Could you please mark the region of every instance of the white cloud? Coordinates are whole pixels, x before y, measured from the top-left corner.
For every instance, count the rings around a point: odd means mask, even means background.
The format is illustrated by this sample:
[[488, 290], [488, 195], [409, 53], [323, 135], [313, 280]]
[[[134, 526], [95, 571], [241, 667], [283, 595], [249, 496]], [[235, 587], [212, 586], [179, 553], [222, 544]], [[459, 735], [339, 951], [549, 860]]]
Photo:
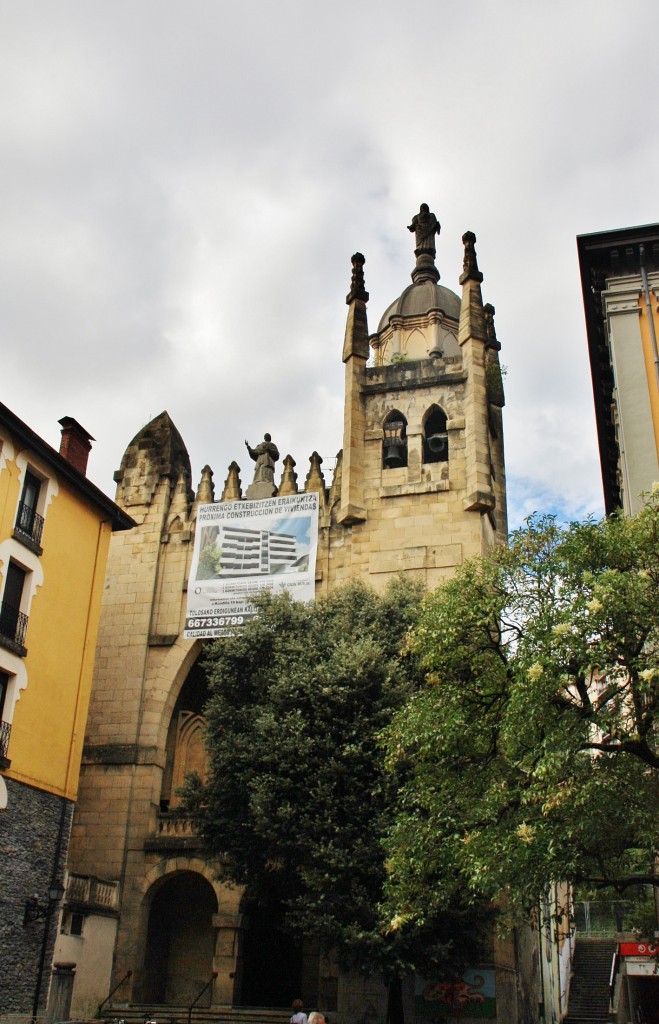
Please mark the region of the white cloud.
[[414, 258], [406, 225], [421, 201], [429, 202], [443, 223], [437, 256], [444, 284], [457, 290], [464, 229], [475, 230], [486, 299], [495, 303], [503, 361], [509, 368], [505, 424], [512, 518], [543, 502], [576, 515], [597, 506], [600, 486], [575, 241], [577, 233], [655, 220], [654, 174], [658, 147], [647, 111], [657, 78], [653, 39], [638, 28], [655, 11], [648, 1], [559, 3], [544, 8], [511, 0], [463, 6], [427, 0], [321, 4], [290, 0], [239, 5], [223, 0], [98, 0], [25, 0], [0, 12], [0, 201], [4, 209], [0, 253], [3, 400], [56, 446], [58, 417], [73, 414], [97, 437], [89, 473], [107, 492], [127, 442], [148, 419], [167, 407], [189, 447], [195, 476], [208, 461], [220, 487], [232, 458], [250, 475], [243, 444], [269, 430], [283, 452], [291, 451], [303, 476], [312, 449], [332, 457], [341, 444], [343, 369], [340, 359], [352, 252], [365, 252], [371, 328], [408, 281]]

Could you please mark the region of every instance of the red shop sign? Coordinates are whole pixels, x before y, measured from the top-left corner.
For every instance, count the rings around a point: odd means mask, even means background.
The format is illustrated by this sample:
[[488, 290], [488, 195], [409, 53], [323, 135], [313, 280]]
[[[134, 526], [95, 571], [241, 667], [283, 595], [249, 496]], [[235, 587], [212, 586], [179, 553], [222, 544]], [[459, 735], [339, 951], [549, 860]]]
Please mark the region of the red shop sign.
[[620, 942], [620, 954], [623, 956], [656, 956], [658, 950], [656, 944], [642, 943]]

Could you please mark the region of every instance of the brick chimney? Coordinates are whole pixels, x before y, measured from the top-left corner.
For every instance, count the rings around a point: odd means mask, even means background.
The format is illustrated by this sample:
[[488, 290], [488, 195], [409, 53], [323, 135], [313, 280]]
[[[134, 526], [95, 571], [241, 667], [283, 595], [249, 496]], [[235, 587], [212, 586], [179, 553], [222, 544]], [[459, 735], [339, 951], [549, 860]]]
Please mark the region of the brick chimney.
[[88, 457], [92, 446], [91, 441], [95, 440], [74, 418], [66, 416], [58, 421], [62, 428], [62, 432], [60, 448], [60, 454], [83, 475], [86, 475]]

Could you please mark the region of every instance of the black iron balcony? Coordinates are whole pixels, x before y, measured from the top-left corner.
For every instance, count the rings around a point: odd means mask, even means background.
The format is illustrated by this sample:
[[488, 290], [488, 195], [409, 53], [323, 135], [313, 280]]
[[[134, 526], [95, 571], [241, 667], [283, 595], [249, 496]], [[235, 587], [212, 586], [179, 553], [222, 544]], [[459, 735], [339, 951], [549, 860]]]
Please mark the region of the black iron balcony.
[[0, 607], [0, 643], [19, 654], [23, 656], [27, 653], [24, 645], [26, 636], [28, 621], [28, 616], [5, 601]]
[[19, 504], [14, 530], [19, 539], [26, 540], [39, 549], [43, 530], [44, 521], [43, 517], [36, 512], [33, 506], [21, 501]]
[[11, 730], [11, 724], [0, 720], [0, 760], [7, 759], [7, 755]]

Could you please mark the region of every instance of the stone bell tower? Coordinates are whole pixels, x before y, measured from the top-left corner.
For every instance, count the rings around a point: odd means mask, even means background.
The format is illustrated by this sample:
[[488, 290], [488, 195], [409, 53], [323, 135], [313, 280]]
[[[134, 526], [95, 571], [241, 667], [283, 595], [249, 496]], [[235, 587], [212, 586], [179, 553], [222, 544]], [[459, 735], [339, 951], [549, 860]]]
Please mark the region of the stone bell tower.
[[[76, 1016], [91, 1017], [111, 993], [115, 1005], [188, 1006], [203, 993], [205, 1006], [284, 1006], [291, 996], [280, 994], [289, 984], [308, 1004], [324, 1007], [338, 1024], [363, 1018], [364, 1006], [372, 1006], [374, 1022], [383, 1022], [386, 1006], [382, 986], [364, 979], [347, 981], [308, 944], [291, 951], [272, 921], [257, 918], [236, 887], [224, 882], [220, 864], [209, 861], [176, 792], [188, 769], [204, 770], [204, 709], [209, 687], [203, 662], [204, 640], [184, 637], [188, 585], [199, 506], [215, 501], [212, 469], [205, 465], [195, 491], [185, 443], [165, 411], [141, 429], [128, 446], [117, 474], [117, 503], [128, 511], [137, 526], [111, 541], [78, 803], [73, 829], [65, 914], [83, 930], [59, 936], [58, 958], [77, 963], [73, 1008]], [[402, 570], [432, 589], [464, 561], [506, 538], [506, 498], [501, 411], [504, 401], [492, 307], [483, 305], [474, 234], [466, 232], [461, 296], [439, 284], [435, 245], [440, 223], [424, 204], [409, 226], [415, 237], [413, 280], [385, 311], [374, 334], [369, 335], [363, 255], [354, 254], [342, 359], [346, 367], [343, 445], [330, 487], [324, 479], [320, 454], [312, 452], [306, 477], [298, 482], [293, 455], [283, 456], [281, 478], [274, 480], [279, 451], [269, 435], [247, 453], [255, 463], [254, 481], [244, 495], [238, 463], [231, 462], [219, 502], [316, 492], [320, 509], [315, 589], [319, 595], [357, 576], [379, 589]]]
[[349, 307], [343, 353], [345, 368], [344, 446], [333, 488], [334, 495], [320, 568], [320, 589], [326, 589], [355, 575], [364, 575], [377, 587], [399, 571], [414, 573], [431, 589], [465, 559], [482, 553], [493, 543], [505, 540], [507, 529], [502, 423], [503, 389], [492, 306], [483, 304], [474, 233], [465, 232], [461, 297], [439, 283], [435, 243], [441, 225], [424, 203], [409, 228], [417, 238], [412, 282], [385, 311], [374, 334], [368, 335], [363, 255], [352, 256], [352, 280], [347, 302]]

